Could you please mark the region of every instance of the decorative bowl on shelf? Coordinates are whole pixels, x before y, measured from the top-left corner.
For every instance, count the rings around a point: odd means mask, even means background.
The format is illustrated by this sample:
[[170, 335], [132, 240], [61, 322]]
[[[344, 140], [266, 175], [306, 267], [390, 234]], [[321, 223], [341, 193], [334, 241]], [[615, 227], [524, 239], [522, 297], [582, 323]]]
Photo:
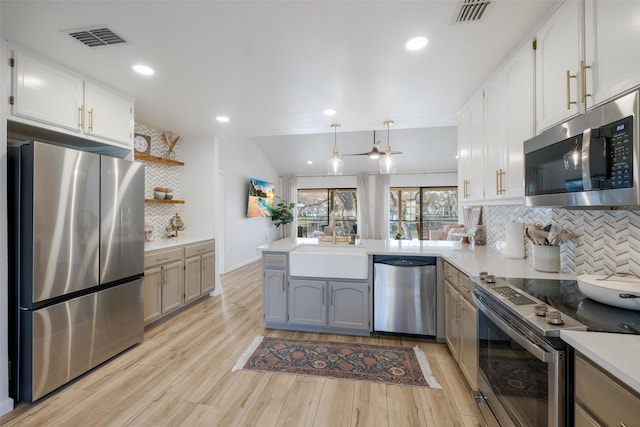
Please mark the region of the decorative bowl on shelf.
[[165, 197], [168, 201], [169, 200], [173, 199], [173, 190], [168, 188], [167, 188], [165, 192]]
[[159, 199], [161, 200], [166, 198], [166, 193], [167, 192], [156, 190], [154, 192], [154, 197], [155, 199]]

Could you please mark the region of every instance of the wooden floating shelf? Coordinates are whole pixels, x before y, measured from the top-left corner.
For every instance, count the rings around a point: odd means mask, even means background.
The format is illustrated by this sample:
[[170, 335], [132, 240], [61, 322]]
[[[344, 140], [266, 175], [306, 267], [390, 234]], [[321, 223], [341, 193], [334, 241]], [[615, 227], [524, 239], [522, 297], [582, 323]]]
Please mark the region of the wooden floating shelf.
[[184, 200], [180, 200], [172, 199], [169, 200], [165, 199], [145, 199], [145, 202], [149, 203], [160, 204], [184, 204], [185, 202]]
[[184, 162], [181, 162], [160, 157], [148, 155], [143, 153], [135, 152], [134, 157], [136, 160], [140, 160], [152, 162], [166, 165], [171, 166], [184, 166]]

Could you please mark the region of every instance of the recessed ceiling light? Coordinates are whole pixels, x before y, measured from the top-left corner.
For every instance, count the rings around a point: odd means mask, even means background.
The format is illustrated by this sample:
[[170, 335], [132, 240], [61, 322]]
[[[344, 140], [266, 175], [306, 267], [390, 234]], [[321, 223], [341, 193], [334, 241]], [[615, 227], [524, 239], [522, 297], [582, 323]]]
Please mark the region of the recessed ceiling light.
[[336, 110], [332, 109], [328, 108], [330, 109], [325, 109], [323, 112], [323, 114], [327, 116], [331, 116], [336, 114]]
[[415, 37], [410, 39], [406, 42], [405, 47], [409, 50], [418, 50], [423, 48], [427, 45], [428, 41], [429, 40], [425, 37]]
[[216, 120], [219, 122], [225, 123], [229, 122], [229, 117], [223, 116], [216, 116]]
[[142, 75], [149, 76], [154, 74], [154, 70], [151, 68], [145, 65], [138, 64], [133, 66], [134, 71]]
[[308, 159], [307, 164], [311, 165], [312, 163], [313, 165], [313, 161], [309, 160]]

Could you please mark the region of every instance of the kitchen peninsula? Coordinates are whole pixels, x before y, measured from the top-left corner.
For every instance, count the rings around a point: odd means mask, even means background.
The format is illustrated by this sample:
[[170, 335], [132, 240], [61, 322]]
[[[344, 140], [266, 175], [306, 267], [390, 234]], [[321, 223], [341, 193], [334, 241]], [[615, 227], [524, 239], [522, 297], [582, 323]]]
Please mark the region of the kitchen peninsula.
[[[504, 258], [503, 254], [495, 249], [483, 246], [465, 245], [458, 242], [448, 241], [384, 240], [365, 240], [356, 245], [337, 244], [333, 245], [321, 243], [316, 239], [290, 238], [263, 245], [258, 248], [263, 254], [263, 267], [270, 270], [269, 262], [274, 256], [281, 261], [272, 271], [280, 272], [279, 277], [283, 292], [288, 280], [288, 259], [291, 253], [298, 248], [316, 245], [320, 249], [324, 246], [343, 247], [343, 251], [348, 251], [353, 248], [365, 251], [369, 258], [367, 284], [373, 285], [373, 268], [372, 259], [374, 255], [428, 256], [440, 258], [437, 282], [442, 283], [444, 274], [440, 266], [444, 262], [449, 263], [467, 276], [478, 276], [480, 272], [485, 271], [498, 277], [515, 277], [535, 279], [576, 280], [575, 274], [565, 273], [548, 273], [535, 270], [530, 259], [512, 259]], [[610, 334], [591, 332], [563, 332], [562, 336], [569, 344], [599, 363], [601, 367], [607, 371], [630, 388], [640, 393], [640, 368], [637, 364], [629, 363], [629, 354], [635, 354], [631, 350], [640, 346], [640, 335]], [[437, 309], [439, 317], [444, 310], [440, 294]], [[606, 357], [597, 357], [602, 348], [608, 348]], [[286, 312], [286, 294], [283, 308]], [[265, 317], [265, 322], [269, 328], [269, 321]], [[363, 333], [371, 333], [371, 327]], [[269, 277], [265, 274], [265, 284]]]

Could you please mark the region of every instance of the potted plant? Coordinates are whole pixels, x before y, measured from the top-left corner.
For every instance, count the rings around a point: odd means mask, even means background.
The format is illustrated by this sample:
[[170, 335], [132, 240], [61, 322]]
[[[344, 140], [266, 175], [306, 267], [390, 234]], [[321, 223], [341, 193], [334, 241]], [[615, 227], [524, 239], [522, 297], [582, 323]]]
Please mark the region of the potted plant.
[[[293, 221], [294, 217], [292, 211], [295, 206], [295, 203], [288, 203], [280, 198], [281, 197], [275, 196], [279, 201], [273, 209], [273, 213], [271, 217], [273, 222], [275, 223], [276, 227], [280, 227], [281, 225], [285, 225]], [[284, 228], [283, 226], [282, 236], [284, 239]]]

